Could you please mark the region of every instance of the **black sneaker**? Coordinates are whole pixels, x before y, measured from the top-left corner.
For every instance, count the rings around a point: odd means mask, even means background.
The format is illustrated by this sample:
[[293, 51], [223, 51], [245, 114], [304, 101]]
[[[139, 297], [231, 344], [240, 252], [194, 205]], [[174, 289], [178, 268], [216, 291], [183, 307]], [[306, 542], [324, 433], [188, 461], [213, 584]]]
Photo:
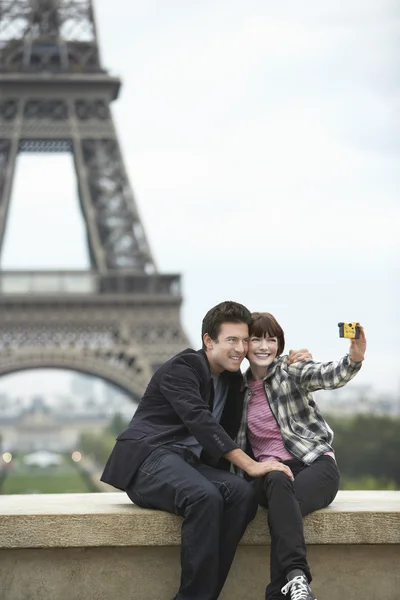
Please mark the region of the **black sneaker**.
[[307, 579], [304, 573], [299, 569], [295, 569], [288, 574], [288, 583], [283, 586], [281, 590], [282, 594], [286, 595], [290, 592], [290, 600], [317, 600], [312, 592]]

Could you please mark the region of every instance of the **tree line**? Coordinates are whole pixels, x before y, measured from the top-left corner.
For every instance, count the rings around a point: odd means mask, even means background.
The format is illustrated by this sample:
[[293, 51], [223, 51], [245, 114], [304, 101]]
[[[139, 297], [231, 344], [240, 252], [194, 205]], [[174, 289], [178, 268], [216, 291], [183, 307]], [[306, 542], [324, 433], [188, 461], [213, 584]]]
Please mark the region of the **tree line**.
[[[341, 489], [400, 489], [400, 418], [364, 414], [346, 418], [325, 417], [335, 434], [333, 444], [337, 461], [341, 474]], [[88, 432], [84, 433], [81, 438], [81, 451], [90, 456], [99, 466], [103, 466], [108, 458], [117, 436], [126, 428], [127, 424], [121, 416], [116, 414], [109, 425], [101, 435]]]
[[400, 418], [364, 414], [346, 418], [331, 417], [327, 416], [326, 419], [334, 432], [334, 440], [333, 444], [342, 479], [342, 489], [400, 489]]

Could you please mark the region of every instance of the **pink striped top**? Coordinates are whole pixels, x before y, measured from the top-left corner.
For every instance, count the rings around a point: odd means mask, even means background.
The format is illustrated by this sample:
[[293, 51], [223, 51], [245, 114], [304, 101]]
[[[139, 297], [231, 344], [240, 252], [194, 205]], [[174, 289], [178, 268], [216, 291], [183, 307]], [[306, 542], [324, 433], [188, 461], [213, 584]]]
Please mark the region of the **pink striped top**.
[[[271, 410], [265, 393], [263, 380], [250, 380], [248, 384], [252, 391], [252, 395], [249, 403], [248, 412], [248, 428], [249, 440], [255, 457], [258, 461], [263, 462], [271, 460], [286, 461], [295, 458], [284, 446], [280, 429]], [[334, 452], [326, 452], [326, 454], [334, 458]]]

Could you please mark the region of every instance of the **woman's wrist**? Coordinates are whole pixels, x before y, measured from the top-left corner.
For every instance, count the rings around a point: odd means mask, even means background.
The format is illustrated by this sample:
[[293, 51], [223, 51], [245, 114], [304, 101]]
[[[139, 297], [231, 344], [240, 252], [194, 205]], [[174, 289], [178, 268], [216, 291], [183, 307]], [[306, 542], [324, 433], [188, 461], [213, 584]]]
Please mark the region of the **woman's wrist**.
[[364, 360], [365, 356], [364, 354], [358, 353], [354, 353], [350, 352], [349, 355], [349, 357], [350, 361], [355, 362], [361, 362]]

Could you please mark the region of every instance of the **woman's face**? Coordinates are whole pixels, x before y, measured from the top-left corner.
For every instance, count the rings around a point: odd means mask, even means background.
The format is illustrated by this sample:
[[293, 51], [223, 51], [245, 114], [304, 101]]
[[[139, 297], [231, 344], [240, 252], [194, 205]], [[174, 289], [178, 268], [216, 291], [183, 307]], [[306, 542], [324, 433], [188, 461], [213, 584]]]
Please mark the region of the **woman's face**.
[[250, 336], [247, 358], [249, 361], [251, 366], [264, 367], [268, 367], [276, 357], [278, 349], [278, 341], [276, 337], [266, 335], [262, 337]]

